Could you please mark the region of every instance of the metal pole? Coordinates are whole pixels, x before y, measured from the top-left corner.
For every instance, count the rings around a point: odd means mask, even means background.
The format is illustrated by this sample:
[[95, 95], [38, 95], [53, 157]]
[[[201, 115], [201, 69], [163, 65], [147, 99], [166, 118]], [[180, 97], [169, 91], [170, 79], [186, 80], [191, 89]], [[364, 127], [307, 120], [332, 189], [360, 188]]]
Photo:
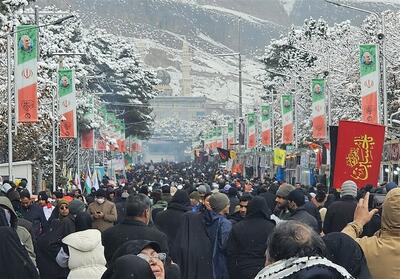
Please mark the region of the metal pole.
[[[295, 117], [294, 115], [295, 121], [295, 147], [297, 150], [298, 146], [298, 115], [297, 100], [297, 96], [296, 91], [294, 93], [294, 109]], [[296, 84], [295, 86], [295, 90], [296, 90]]]
[[8, 102], [8, 170], [9, 180], [13, 182], [13, 169], [12, 171], [13, 165], [12, 167], [13, 159], [12, 138], [12, 104], [11, 100], [12, 96], [11, 85], [11, 40], [12, 38], [10, 34], [7, 37], [7, 72], [8, 76], [7, 80]]
[[56, 113], [55, 109], [56, 93], [56, 89], [53, 94], [52, 107], [53, 120], [52, 123], [52, 147], [53, 171], [53, 177], [52, 175], [53, 181], [53, 191], [56, 191]]
[[[95, 158], [96, 154], [95, 139], [95, 129], [93, 129], [93, 175], [95, 172], [95, 168], [96, 156]], [[94, 122], [95, 112], [95, 95], [93, 92], [92, 101], [92, 108], [93, 120]]]
[[78, 174], [80, 177], [80, 149], [79, 134], [79, 129], [77, 129], [77, 166]]
[[271, 103], [271, 146], [273, 150], [275, 146], [274, 137], [275, 139], [274, 122], [274, 99], [273, 90], [270, 91]]
[[[382, 67], [383, 75], [383, 104], [384, 122], [384, 126], [387, 127], [388, 125], [388, 108], [387, 104], [388, 100], [387, 92], [386, 67], [386, 59], [385, 55], [386, 41], [385, 43], [386, 39], [385, 37], [383, 38], [382, 47], [383, 63]], [[386, 35], [385, 28], [385, 15], [381, 14], [382, 33]]]
[[[38, 26], [39, 26], [39, 7], [37, 6], [35, 6], [34, 9], [35, 25]], [[40, 36], [39, 31], [40, 33], [40, 28], [37, 28], [37, 54], [38, 60], [40, 57], [40, 45], [39, 40]]]
[[242, 109], [242, 65], [241, 67], [242, 62], [241, 58], [241, 54], [239, 52], [238, 56], [239, 54], [239, 117], [242, 117], [243, 114]]

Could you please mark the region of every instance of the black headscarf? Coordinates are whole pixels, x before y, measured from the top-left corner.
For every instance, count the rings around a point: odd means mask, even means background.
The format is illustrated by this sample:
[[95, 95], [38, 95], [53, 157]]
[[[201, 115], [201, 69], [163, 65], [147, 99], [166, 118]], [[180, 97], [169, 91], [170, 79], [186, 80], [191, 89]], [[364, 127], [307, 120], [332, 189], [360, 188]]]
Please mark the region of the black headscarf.
[[117, 259], [115, 263], [116, 268], [114, 273], [111, 279], [134, 279], [138, 278], [143, 279], [156, 279], [150, 267], [149, 263], [135, 255], [126, 255]]
[[328, 234], [323, 237], [327, 250], [327, 258], [333, 262], [343, 267], [352, 275], [356, 278], [364, 279], [368, 279], [372, 278], [369, 272], [367, 265], [366, 259], [362, 250], [358, 243], [349, 236], [343, 233], [339, 232], [334, 232]]
[[117, 272], [116, 266], [117, 260], [118, 260], [122, 257], [128, 255], [136, 255], [140, 253], [144, 248], [149, 247], [153, 248], [158, 254], [161, 250], [159, 245], [157, 242], [145, 240], [129, 240], [131, 241], [124, 242], [114, 253], [111, 261], [105, 273], [103, 274], [102, 279], [117, 278], [119, 277], [115, 277], [115, 273]]
[[266, 202], [265, 199], [259, 196], [255, 196], [255, 197], [251, 199], [248, 203], [247, 209], [246, 218], [250, 218], [259, 217], [270, 219], [271, 213], [271, 211]]
[[177, 191], [172, 198], [169, 204], [168, 203], [168, 208], [171, 208], [184, 211], [189, 211], [190, 209], [190, 200], [189, 196], [186, 191], [182, 190], [177, 190]]
[[20, 240], [16, 232], [12, 228], [3, 226], [4, 227], [0, 227], [0, 262], [1, 278], [15, 279], [22, 278], [35, 279], [40, 277], [26, 250], [22, 245]]

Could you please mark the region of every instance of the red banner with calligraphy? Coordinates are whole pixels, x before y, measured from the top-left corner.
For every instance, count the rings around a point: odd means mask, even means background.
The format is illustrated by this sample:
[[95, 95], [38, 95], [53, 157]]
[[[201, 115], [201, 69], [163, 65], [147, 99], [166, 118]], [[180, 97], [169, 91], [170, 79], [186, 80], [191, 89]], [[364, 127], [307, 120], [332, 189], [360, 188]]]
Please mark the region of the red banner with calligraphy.
[[384, 141], [384, 135], [385, 131], [384, 126], [360, 122], [348, 121], [340, 121], [339, 126], [334, 175], [333, 185], [339, 189], [343, 182], [347, 180], [351, 180], [355, 182], [360, 189], [367, 184], [377, 185]]

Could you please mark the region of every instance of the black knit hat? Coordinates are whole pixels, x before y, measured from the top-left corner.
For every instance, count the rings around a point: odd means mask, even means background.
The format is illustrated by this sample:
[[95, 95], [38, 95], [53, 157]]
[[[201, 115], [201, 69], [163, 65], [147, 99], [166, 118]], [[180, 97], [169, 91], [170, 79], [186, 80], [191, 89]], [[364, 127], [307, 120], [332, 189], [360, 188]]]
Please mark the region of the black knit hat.
[[301, 206], [305, 204], [305, 197], [304, 192], [300, 189], [295, 189], [288, 194], [287, 199], [289, 201], [294, 201], [297, 206]]

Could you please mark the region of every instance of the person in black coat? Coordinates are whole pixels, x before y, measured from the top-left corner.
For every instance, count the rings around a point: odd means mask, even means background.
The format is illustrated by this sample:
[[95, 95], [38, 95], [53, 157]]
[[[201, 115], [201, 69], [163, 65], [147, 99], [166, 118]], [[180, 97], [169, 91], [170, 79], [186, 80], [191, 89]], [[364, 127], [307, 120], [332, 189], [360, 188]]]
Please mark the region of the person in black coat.
[[341, 199], [332, 203], [327, 209], [326, 216], [325, 216], [323, 232], [327, 234], [331, 232], [338, 232], [342, 231], [345, 226], [349, 223], [353, 221], [354, 214], [357, 204], [356, 198], [357, 192], [357, 185], [352, 181], [348, 180], [342, 184]]
[[150, 208], [151, 206], [151, 201], [146, 195], [142, 194], [130, 195], [126, 204], [126, 217], [123, 222], [112, 227], [103, 232], [102, 237], [102, 243], [104, 247], [104, 252], [107, 263], [109, 263], [114, 253], [120, 245], [129, 240], [149, 240], [158, 242], [161, 248], [161, 252], [168, 254], [169, 251], [168, 246], [168, 239], [166, 235], [158, 230], [157, 228], [148, 226], [151, 216]]
[[168, 239], [169, 249], [171, 250], [173, 244], [178, 230], [181, 224], [183, 219], [183, 215], [190, 210], [190, 200], [188, 195], [186, 191], [182, 190], [178, 190], [173, 197], [166, 210], [158, 213], [154, 222], [158, 229], [167, 235]]
[[266, 201], [269, 208], [270, 208], [271, 212], [273, 212], [276, 206], [276, 202], [275, 201], [276, 197], [276, 193], [278, 189], [278, 185], [274, 183], [271, 183], [269, 186], [267, 191], [259, 194], [259, 196], [263, 197]]
[[299, 188], [290, 192], [287, 198], [288, 202], [289, 210], [291, 214], [288, 220], [293, 220], [306, 224], [312, 228], [318, 233], [320, 233], [320, 231], [318, 223], [315, 217], [314, 217], [308, 213], [304, 206], [305, 204], [305, 197], [304, 192], [300, 189]]
[[233, 227], [227, 242], [227, 248], [226, 252], [228, 260], [228, 264], [227, 264], [230, 276], [230, 279], [253, 279], [264, 266], [265, 262], [265, 253], [267, 246], [267, 241], [270, 234], [273, 230], [275, 226], [275, 222], [270, 219], [271, 211], [263, 197], [257, 196], [248, 202], [247, 213], [244, 220], [235, 224]]
[[320, 233], [322, 230], [322, 222], [321, 215], [318, 208], [317, 207], [313, 202], [309, 201], [304, 204], [304, 209], [317, 220], [318, 226], [318, 232]]

